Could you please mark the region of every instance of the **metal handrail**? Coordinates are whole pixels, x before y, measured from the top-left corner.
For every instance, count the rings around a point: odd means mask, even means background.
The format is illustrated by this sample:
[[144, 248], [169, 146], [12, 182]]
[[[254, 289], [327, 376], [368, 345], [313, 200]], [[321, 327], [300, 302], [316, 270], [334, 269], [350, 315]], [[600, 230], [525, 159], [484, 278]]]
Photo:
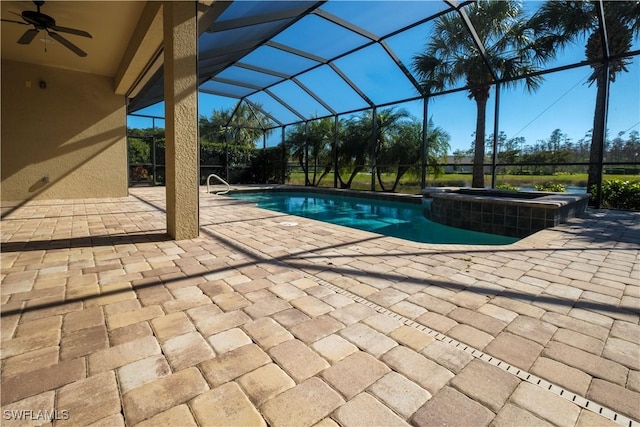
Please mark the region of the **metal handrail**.
[[225, 185], [226, 185], [227, 189], [223, 191], [217, 192], [216, 195], [223, 195], [228, 193], [231, 189], [229, 183], [217, 175], [215, 174], [210, 174], [207, 178], [207, 193], [210, 193], [210, 180], [212, 177], [217, 179]]

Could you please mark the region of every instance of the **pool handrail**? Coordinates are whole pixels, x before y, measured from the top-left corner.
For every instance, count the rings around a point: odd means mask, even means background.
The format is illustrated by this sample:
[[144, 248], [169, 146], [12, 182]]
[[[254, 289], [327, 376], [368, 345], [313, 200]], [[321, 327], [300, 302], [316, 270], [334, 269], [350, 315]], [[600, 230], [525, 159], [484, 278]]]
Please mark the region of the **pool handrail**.
[[217, 175], [215, 174], [210, 174], [207, 178], [206, 185], [207, 183], [207, 193], [210, 193], [210, 180], [212, 177], [215, 178], [221, 182], [227, 187], [226, 190], [217, 192], [214, 194], [219, 195], [223, 195], [228, 193], [231, 189], [229, 183]]

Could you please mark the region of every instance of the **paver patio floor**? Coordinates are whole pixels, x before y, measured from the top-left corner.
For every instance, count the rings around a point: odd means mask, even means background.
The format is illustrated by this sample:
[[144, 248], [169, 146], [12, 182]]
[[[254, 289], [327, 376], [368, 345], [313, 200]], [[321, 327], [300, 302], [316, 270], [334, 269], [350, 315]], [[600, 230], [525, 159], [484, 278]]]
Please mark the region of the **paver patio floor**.
[[506, 246], [437, 245], [415, 243], [263, 210], [245, 202], [201, 192], [200, 238], [173, 242], [165, 235], [164, 188], [133, 188], [128, 198], [32, 201], [19, 206], [3, 203], [1, 271], [1, 385], [2, 425], [143, 425], [268, 425], [323, 426], [416, 425], [482, 426], [545, 425], [570, 426], [640, 425], [640, 213], [590, 210], [585, 216]]

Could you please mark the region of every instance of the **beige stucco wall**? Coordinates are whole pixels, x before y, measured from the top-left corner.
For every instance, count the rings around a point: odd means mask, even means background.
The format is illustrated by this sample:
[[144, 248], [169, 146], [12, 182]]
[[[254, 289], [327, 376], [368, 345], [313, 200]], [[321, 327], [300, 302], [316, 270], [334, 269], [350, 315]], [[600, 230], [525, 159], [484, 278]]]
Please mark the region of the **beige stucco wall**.
[[[12, 61], [1, 60], [1, 109], [0, 113], [1, 175], [2, 200], [24, 200], [38, 198], [74, 198], [127, 196], [126, 112], [124, 96], [114, 94], [112, 78]], [[39, 81], [46, 81], [46, 89], [39, 88]], [[49, 176], [49, 184], [43, 182], [43, 176]]]

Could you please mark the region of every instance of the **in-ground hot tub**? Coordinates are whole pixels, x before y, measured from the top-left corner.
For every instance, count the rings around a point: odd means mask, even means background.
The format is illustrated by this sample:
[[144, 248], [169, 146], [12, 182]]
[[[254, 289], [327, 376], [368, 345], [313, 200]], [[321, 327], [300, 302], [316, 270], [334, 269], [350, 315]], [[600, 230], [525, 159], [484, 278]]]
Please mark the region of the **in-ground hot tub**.
[[546, 228], [555, 226], [584, 212], [589, 200], [589, 194], [555, 193], [531, 191], [505, 191], [486, 189], [458, 188], [433, 188], [424, 188], [423, 192], [425, 217], [435, 222], [459, 228], [521, 238]]

